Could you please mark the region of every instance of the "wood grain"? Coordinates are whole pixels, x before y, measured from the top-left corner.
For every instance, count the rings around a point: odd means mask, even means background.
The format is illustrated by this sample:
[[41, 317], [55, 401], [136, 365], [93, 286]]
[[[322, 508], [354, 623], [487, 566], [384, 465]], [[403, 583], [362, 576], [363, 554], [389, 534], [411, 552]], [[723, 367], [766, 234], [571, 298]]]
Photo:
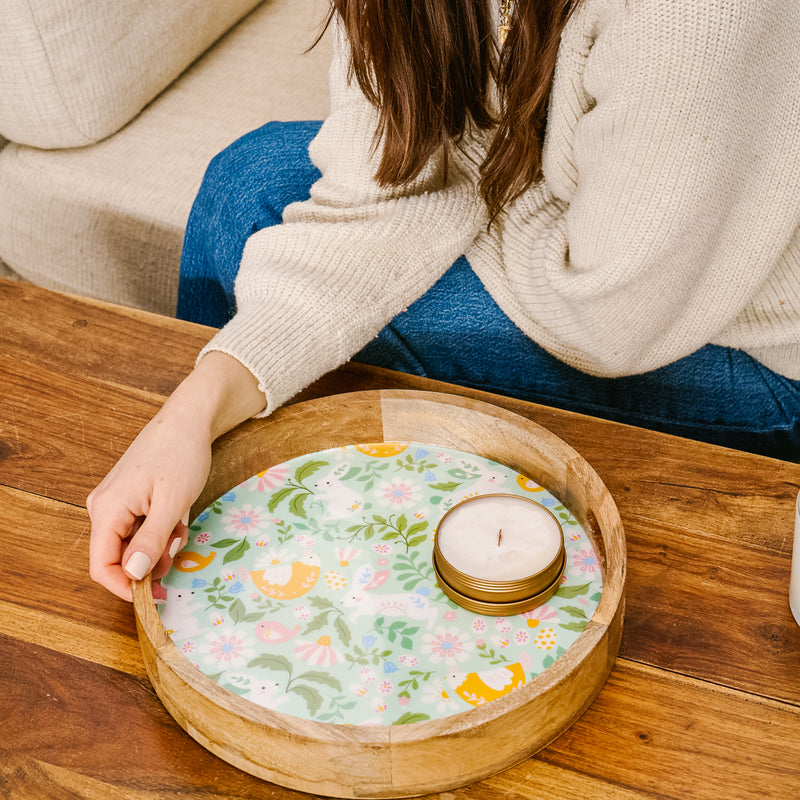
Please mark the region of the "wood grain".
[[[595, 702], [567, 733], [535, 756], [507, 772], [463, 788], [432, 796], [454, 800], [497, 800], [585, 798], [705, 800], [797, 797], [800, 756], [800, 710], [788, 705], [766, 701], [621, 659]], [[312, 796], [272, 786], [224, 763], [192, 741], [170, 717], [147, 684], [111, 669], [0, 635], [0, 711], [7, 723], [0, 727], [0, 797], [41, 799], [118, 797], [142, 800], [179, 797], [248, 800], [265, 797], [298, 800]]]
[[[302, 394], [305, 398], [365, 389], [407, 388], [440, 391], [492, 402], [547, 427], [587, 459], [614, 497], [626, 530], [628, 546], [627, 606], [622, 655], [599, 697], [567, 733], [542, 751], [501, 775], [439, 795], [439, 800], [507, 800], [563, 798], [800, 798], [798, 701], [800, 630], [789, 616], [785, 600], [795, 498], [800, 487], [800, 466], [353, 363], [324, 377]], [[107, 797], [160, 800], [172, 797], [293, 800], [310, 796], [267, 784], [218, 760], [181, 731], [144, 680], [130, 607], [92, 584], [87, 576], [88, 528], [83, 499], [191, 366], [210, 329], [0, 281], [0, 487], [0, 654], [0, 796], [22, 800]]]

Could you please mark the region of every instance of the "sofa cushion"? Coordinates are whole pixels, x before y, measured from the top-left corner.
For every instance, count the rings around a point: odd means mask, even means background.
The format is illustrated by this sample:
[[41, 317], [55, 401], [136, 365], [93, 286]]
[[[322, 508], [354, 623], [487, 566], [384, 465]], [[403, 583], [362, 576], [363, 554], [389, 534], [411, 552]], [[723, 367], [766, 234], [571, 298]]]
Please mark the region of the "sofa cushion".
[[85, 145], [100, 140], [122, 127], [237, 21], [258, 4], [261, 0], [227, 0], [218, 3], [205, 0], [4, 0], [0, 5], [0, 132], [10, 140], [42, 148], [59, 148]]
[[319, 32], [319, 22], [328, 7], [327, 0], [269, 0], [246, 18], [120, 132], [94, 145], [74, 150], [49, 151], [11, 144], [0, 152], [0, 258], [26, 279], [43, 286], [174, 315], [183, 232], [191, 205], [210, 159], [239, 136], [271, 120], [318, 119], [327, 115], [330, 44], [327, 38], [308, 54], [303, 54]]

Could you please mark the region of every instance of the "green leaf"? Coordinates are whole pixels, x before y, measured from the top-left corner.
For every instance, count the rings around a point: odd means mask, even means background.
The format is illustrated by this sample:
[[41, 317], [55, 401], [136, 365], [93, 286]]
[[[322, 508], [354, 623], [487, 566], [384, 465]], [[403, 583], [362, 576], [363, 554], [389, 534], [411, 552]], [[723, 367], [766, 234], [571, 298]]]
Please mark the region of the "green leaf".
[[429, 484], [429, 488], [433, 490], [445, 492], [451, 492], [458, 488], [461, 484], [461, 482], [441, 482], [437, 483], [433, 483]]
[[310, 716], [314, 716], [321, 706], [323, 701], [320, 693], [315, 689], [311, 687], [302, 685], [292, 686], [289, 690], [303, 697], [307, 705]]
[[572, 599], [580, 595], [586, 594], [590, 586], [590, 582], [585, 584], [573, 586], [564, 586], [556, 592], [556, 596]]
[[406, 712], [394, 722], [391, 724], [396, 725], [412, 724], [418, 722], [426, 721], [430, 719], [430, 716], [426, 714], [418, 712]]
[[242, 541], [236, 538], [228, 538], [226, 539], [222, 539], [215, 542], [210, 543], [210, 546], [215, 548], [222, 549], [230, 547], [237, 543]]
[[401, 639], [401, 646], [405, 649], [409, 650], [413, 649], [413, 640], [407, 636], [403, 636]]
[[396, 527], [399, 532], [403, 532], [407, 528], [408, 524], [405, 514], [403, 514], [398, 518]]
[[305, 503], [308, 496], [306, 493], [298, 492], [292, 499], [289, 505], [289, 509], [291, 513], [303, 519], [306, 519]]
[[312, 632], [322, 629], [326, 625], [330, 611], [324, 611], [313, 618], [307, 625], [303, 634], [304, 636]]
[[326, 672], [318, 671], [309, 671], [297, 677], [297, 680], [301, 680], [311, 681], [329, 686], [339, 691], [342, 691], [342, 687], [340, 681], [332, 675]]
[[330, 463], [326, 461], [310, 461], [298, 468], [295, 474], [295, 480], [299, 483], [301, 483], [317, 471], [324, 466], [326, 466]]
[[561, 610], [565, 612], [571, 616], [580, 618], [587, 619], [585, 611], [579, 607], [571, 606], [564, 606]]
[[270, 512], [274, 512], [277, 507], [285, 498], [289, 496], [297, 490], [295, 487], [285, 487], [272, 494], [268, 503], [268, 508]]
[[386, 541], [395, 539], [398, 537], [398, 533], [395, 531], [389, 531], [381, 537], [381, 541]]
[[422, 522], [416, 523], [409, 528], [407, 532], [407, 536], [412, 536], [419, 533], [427, 528], [429, 522]]
[[588, 620], [570, 623], [562, 623], [558, 626], [566, 630], [575, 631], [579, 632], [584, 630], [588, 624]]
[[543, 667], [546, 668], [550, 666], [554, 663], [554, 658], [549, 655], [544, 658], [543, 663]]
[[237, 546], [229, 550], [225, 555], [223, 559], [223, 565], [241, 559], [250, 548], [250, 545], [246, 538], [241, 540]]
[[421, 544], [426, 541], [428, 535], [418, 536], [413, 538], [408, 541], [408, 547], [415, 547]]
[[334, 626], [342, 642], [345, 646], [349, 646], [351, 639], [351, 633], [350, 629], [344, 620], [343, 616], [338, 616]]
[[245, 615], [242, 621], [249, 624], [255, 623], [261, 620], [264, 616], [265, 612], [252, 612]]
[[403, 584], [404, 591], [412, 591], [418, 584], [422, 579], [421, 577], [414, 577], [413, 579]]
[[271, 654], [263, 654], [248, 662], [247, 668], [259, 667], [263, 668], [283, 671], [292, 674], [292, 666], [288, 659], [283, 656]]

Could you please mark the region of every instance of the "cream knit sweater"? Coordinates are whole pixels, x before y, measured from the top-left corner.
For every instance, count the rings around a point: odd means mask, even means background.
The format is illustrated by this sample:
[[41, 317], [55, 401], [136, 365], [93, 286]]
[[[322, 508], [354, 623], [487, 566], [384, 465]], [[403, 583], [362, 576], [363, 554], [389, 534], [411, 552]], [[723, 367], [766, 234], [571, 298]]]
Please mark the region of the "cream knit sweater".
[[409, 187], [385, 190], [372, 180], [380, 157], [371, 151], [377, 115], [356, 86], [347, 82], [348, 46], [338, 30], [330, 76], [331, 111], [309, 153], [322, 173], [307, 201], [287, 207], [283, 224], [255, 233], [247, 242], [236, 286], [238, 313], [207, 347], [232, 355], [257, 375], [271, 411], [317, 377], [349, 359], [397, 314], [424, 293], [462, 252], [505, 313], [530, 337], [564, 362], [594, 375], [617, 376], [653, 370], [711, 343], [743, 349], [777, 372], [800, 380], [800, 3], [796, 0], [702, 0], [585, 0], [563, 33], [549, 109], [542, 182], [519, 199], [487, 233], [486, 209], [476, 192], [477, 168], [486, 146], [486, 134], [467, 136], [462, 151], [451, 153], [447, 186], [441, 184], [441, 159], [436, 156]]

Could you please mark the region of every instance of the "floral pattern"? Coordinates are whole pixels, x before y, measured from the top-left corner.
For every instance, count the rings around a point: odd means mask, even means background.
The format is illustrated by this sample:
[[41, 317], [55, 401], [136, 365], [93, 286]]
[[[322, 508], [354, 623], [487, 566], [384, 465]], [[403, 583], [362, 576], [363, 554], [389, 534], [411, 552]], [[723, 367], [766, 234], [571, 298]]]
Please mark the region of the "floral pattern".
[[[502, 465], [456, 450], [399, 442], [340, 447], [297, 458], [256, 474], [212, 503], [191, 525], [189, 540], [166, 577], [167, 602], [158, 608], [163, 622], [180, 652], [221, 686], [257, 704], [307, 719], [350, 724], [405, 724], [455, 714], [509, 694], [550, 666], [564, 654], [590, 621], [602, 592], [602, 570], [589, 538], [560, 501], [530, 479]], [[467, 496], [497, 491], [529, 497], [549, 508], [562, 523], [568, 566], [558, 593], [543, 606], [515, 616], [487, 617], [464, 610], [448, 599], [437, 585], [430, 558], [436, 522], [447, 509]]]

